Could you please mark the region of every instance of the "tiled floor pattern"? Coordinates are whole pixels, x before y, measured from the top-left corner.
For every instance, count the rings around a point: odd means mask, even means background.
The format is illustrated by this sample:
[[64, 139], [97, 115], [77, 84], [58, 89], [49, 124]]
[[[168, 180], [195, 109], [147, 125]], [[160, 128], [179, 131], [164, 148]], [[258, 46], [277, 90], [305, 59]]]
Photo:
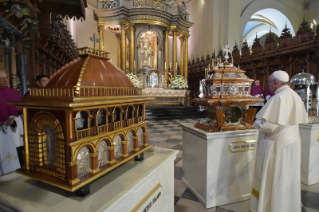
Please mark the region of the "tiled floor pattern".
[[[182, 129], [179, 123], [195, 123], [199, 120], [187, 119], [181, 120], [171, 120], [149, 121], [147, 127], [148, 125], [148, 142], [154, 146], [172, 149], [179, 150], [179, 152], [175, 161], [175, 186], [174, 190], [175, 200], [175, 212], [200, 212], [204, 211], [213, 212], [248, 212], [249, 205], [249, 201], [244, 201], [228, 205], [220, 206], [214, 208], [206, 209], [182, 182], [181, 180], [182, 174], [182, 166], [183, 162], [182, 153], [183, 148], [182, 133]], [[303, 212], [319, 212], [319, 184], [308, 186], [301, 184], [302, 207], [301, 210]]]

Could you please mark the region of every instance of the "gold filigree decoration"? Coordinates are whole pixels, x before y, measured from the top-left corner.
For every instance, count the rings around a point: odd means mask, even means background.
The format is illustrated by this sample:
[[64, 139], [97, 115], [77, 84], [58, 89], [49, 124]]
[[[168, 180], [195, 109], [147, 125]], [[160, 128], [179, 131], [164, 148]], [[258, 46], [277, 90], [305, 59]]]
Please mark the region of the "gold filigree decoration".
[[134, 0], [133, 5], [133, 7], [149, 7], [162, 10], [167, 11], [167, 5], [163, 2], [156, 0]]
[[103, 8], [104, 9], [111, 9], [116, 8], [120, 6], [119, 0], [106, 0], [102, 2]]
[[[64, 135], [62, 127], [59, 121], [53, 114], [46, 111], [41, 111], [35, 114], [30, 123], [29, 131], [28, 135], [29, 139], [29, 155], [26, 156], [30, 158], [30, 165], [38, 172], [59, 178], [64, 179], [66, 174], [65, 159], [65, 146]], [[56, 157], [55, 170], [48, 170], [45, 165], [49, 164], [47, 156], [48, 156], [47, 149], [48, 147], [46, 141], [47, 136], [45, 130], [48, 126], [54, 135], [54, 139], [56, 155], [54, 156]]]
[[6, 161], [9, 163], [12, 159], [17, 160], [17, 156], [12, 155], [9, 151], [2, 160], [2, 164], [3, 163]]

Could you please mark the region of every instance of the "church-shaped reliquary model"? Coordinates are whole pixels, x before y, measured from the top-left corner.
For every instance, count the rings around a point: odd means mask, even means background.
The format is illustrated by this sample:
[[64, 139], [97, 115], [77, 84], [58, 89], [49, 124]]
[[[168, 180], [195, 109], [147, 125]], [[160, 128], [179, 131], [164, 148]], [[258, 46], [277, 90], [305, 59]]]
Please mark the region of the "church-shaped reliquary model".
[[59, 70], [53, 77], [45, 88], [31, 88], [31, 97], [25, 97], [15, 105], [23, 108], [25, 133], [25, 146], [24, 165], [17, 172], [69, 191], [75, 191], [131, 159], [141, 160], [144, 152], [152, 146], [147, 143], [147, 136], [145, 116], [145, 104], [149, 99], [141, 95], [140, 89], [136, 88], [126, 75], [109, 61], [106, 52], [88, 48], [79, 49], [80, 56]]
[[223, 48], [225, 56], [225, 62], [222, 62], [220, 57], [217, 62], [213, 61], [207, 72], [205, 79], [200, 81], [200, 91], [199, 98], [192, 99], [194, 103], [199, 106], [200, 110], [207, 110], [207, 115], [206, 120], [202, 120], [195, 124], [195, 127], [210, 132], [239, 130], [252, 129], [256, 112], [256, 108], [249, 108], [249, 106], [264, 100], [250, 95], [252, 83], [254, 80], [250, 79], [245, 75], [245, 71], [236, 68], [233, 64], [228, 62], [229, 47], [227, 46]]

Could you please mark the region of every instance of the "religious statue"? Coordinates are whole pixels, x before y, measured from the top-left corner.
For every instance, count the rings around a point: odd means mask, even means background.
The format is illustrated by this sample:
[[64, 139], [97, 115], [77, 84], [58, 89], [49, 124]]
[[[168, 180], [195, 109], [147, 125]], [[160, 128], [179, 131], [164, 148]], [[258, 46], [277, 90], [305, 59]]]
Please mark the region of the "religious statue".
[[147, 38], [143, 38], [145, 39], [140, 39], [142, 40], [141, 45], [141, 52], [140, 50], [141, 58], [141, 66], [147, 66], [151, 67], [153, 66], [152, 62], [152, 58], [154, 50], [150, 45], [150, 40]]

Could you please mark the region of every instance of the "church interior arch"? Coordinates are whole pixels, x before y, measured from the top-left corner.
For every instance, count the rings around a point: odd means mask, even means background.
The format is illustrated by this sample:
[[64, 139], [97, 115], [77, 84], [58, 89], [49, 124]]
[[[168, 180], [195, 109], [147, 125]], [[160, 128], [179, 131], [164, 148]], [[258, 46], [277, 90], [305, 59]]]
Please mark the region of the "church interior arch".
[[243, 36], [242, 41], [247, 40], [248, 46], [252, 46], [253, 42], [257, 35], [258, 39], [271, 31], [273, 33], [278, 37], [280, 37], [281, 32], [285, 27], [289, 28], [292, 35], [293, 37], [295, 34], [295, 32], [291, 22], [286, 15], [279, 11], [279, 10], [271, 8], [265, 8], [254, 13], [250, 18], [246, 24], [242, 35]]

